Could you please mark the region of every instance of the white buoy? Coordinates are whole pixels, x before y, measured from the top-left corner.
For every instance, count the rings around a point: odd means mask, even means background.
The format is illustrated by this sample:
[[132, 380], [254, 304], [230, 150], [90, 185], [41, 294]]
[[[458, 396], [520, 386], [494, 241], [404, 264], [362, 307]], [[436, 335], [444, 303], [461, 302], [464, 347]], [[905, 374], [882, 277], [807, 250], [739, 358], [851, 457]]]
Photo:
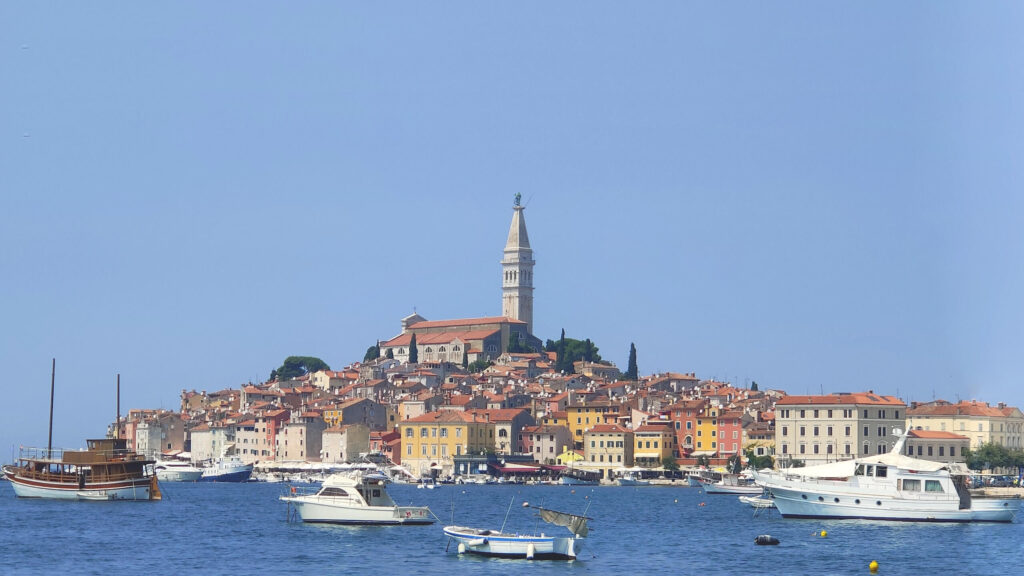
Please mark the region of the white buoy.
[[464, 554], [466, 551], [466, 547], [464, 543], [460, 542], [458, 545], [458, 554]]
[[526, 554], [526, 558], [531, 560], [534, 558], [535, 552], [535, 548], [534, 544], [531, 543], [527, 545]]

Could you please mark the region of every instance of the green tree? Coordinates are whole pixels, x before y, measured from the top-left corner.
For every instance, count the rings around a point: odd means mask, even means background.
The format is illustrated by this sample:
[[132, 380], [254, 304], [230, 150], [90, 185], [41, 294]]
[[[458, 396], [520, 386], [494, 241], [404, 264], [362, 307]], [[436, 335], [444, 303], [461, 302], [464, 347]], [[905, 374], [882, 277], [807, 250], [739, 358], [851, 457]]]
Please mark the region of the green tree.
[[388, 359], [394, 359], [394, 353], [392, 348], [388, 348], [386, 352], [385, 357]]
[[367, 363], [370, 362], [380, 357], [380, 349], [378, 345], [374, 345], [369, 347], [364, 355], [363, 363]]
[[1006, 448], [993, 442], [989, 442], [981, 445], [975, 450], [968, 450], [967, 456], [966, 460], [969, 468], [976, 470], [995, 469], [1000, 469], [1014, 466], [1014, 461], [1012, 453]]
[[323, 370], [330, 370], [330, 368], [325, 362], [318, 358], [305, 356], [290, 356], [286, 358], [281, 366], [271, 373], [272, 379], [282, 380], [288, 380], [302, 376], [306, 374]]
[[696, 460], [698, 466], [707, 467], [710, 465], [710, 458], [706, 455], [699, 455]]
[[464, 347], [463, 352], [462, 363], [462, 367], [468, 369], [469, 364], [468, 361], [468, 351], [469, 350]]
[[758, 391], [758, 385], [756, 381], [753, 381], [750, 388], [751, 391]]
[[679, 466], [674, 457], [666, 456], [662, 458], [661, 464], [664, 469], [668, 471], [675, 471], [679, 470]]
[[747, 449], [744, 453], [749, 467], [758, 470], [765, 468], [773, 468], [774, 464], [773, 458], [769, 455], [760, 456], [756, 455], [752, 449]]
[[631, 343], [627, 366], [627, 370], [623, 376], [627, 380], [634, 381], [638, 380], [637, 353], [634, 343]]
[[493, 362], [483, 359], [478, 359], [468, 365], [468, 369], [470, 373], [478, 373], [493, 365]]
[[734, 474], [739, 474], [742, 470], [742, 458], [737, 454], [733, 454], [735, 455], [729, 457], [727, 461], [728, 470]]
[[563, 328], [561, 337], [557, 342], [550, 339], [546, 341], [545, 350], [549, 352], [556, 352], [555, 371], [563, 371], [568, 374], [575, 372], [574, 363], [580, 360], [591, 362], [608, 364], [602, 360], [598, 352], [598, 348], [588, 339], [582, 341], [565, 337]]
[[414, 332], [411, 337], [409, 353], [408, 358], [408, 362], [413, 364], [418, 363], [418, 355], [416, 335]]
[[533, 350], [520, 341], [516, 332], [510, 332], [508, 341], [507, 352], [512, 353], [523, 353], [532, 352]]

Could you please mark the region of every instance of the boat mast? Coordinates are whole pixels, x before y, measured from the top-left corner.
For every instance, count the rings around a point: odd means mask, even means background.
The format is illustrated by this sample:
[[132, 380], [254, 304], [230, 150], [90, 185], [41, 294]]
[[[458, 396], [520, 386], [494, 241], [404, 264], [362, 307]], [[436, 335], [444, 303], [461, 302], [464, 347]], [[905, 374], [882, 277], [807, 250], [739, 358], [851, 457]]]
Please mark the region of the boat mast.
[[119, 430], [120, 414], [120, 374], [117, 374], [116, 397], [116, 409], [117, 413], [116, 415], [114, 436], [115, 440], [120, 438]]
[[55, 371], [55, 358], [53, 358], [51, 372], [51, 389], [50, 400], [49, 423], [48, 441], [47, 450], [47, 459], [51, 458], [52, 448], [52, 433], [53, 413], [54, 393]]

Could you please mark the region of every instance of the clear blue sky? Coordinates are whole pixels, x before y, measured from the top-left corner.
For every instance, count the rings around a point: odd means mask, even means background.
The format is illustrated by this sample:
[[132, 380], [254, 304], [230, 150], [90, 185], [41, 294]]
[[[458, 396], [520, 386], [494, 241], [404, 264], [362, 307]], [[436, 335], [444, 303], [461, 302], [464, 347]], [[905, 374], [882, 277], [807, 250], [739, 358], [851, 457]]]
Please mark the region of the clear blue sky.
[[317, 355], [336, 368], [358, 360], [376, 339], [394, 336], [412, 307], [429, 319], [499, 315], [502, 253], [514, 194], [522, 192], [536, 261], [535, 331], [540, 338], [591, 337], [605, 358], [625, 367], [630, 341], [637, 344], [640, 372], [677, 371], [801, 393], [872, 390], [914, 400], [973, 398], [1024, 406], [1024, 33], [1024, 6], [1015, 2], [591, 3], [456, 3], [76, 3], [4, 2], [0, 7], [0, 347], [5, 407], [0, 424], [1, 461], [18, 444], [45, 444], [50, 358], [57, 357], [56, 444], [76, 448], [114, 418], [114, 375], [122, 374], [122, 407], [176, 408], [181, 389], [216, 390], [264, 378], [288, 355]]

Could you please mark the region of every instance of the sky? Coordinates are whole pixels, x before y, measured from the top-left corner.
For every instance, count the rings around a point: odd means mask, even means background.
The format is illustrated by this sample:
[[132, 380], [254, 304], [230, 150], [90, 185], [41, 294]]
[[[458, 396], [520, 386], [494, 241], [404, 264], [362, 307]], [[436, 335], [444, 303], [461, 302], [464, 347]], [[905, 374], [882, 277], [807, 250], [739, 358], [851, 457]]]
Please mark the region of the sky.
[[5, 369], [0, 461], [19, 447], [46, 445], [51, 359], [56, 359], [54, 446], [75, 448], [102, 434], [115, 417], [115, 380], [121, 376], [121, 408], [178, 408], [181, 390], [218, 390], [264, 380], [288, 355], [319, 356], [334, 369], [361, 360], [368, 346], [400, 333], [400, 319], [414, 311], [431, 320], [501, 315], [501, 260], [516, 193], [521, 193], [535, 260], [535, 334], [542, 339], [589, 338], [623, 370], [634, 342], [641, 374], [671, 371], [802, 394], [873, 390], [912, 401], [973, 399], [1024, 406], [1024, 63], [1023, 4], [1011, 2], [742, 2], [548, 3], [296, 2], [55, 3], [10, 1], [0, 4], [0, 361]]

